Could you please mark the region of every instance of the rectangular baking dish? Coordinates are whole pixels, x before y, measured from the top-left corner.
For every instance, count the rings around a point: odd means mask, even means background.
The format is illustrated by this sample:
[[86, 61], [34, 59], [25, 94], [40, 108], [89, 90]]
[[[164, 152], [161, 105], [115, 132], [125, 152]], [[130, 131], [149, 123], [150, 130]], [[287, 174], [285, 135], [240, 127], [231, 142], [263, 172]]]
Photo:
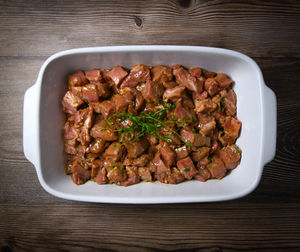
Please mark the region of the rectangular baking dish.
[[[220, 48], [185, 46], [115, 46], [111, 47], [99, 47], [75, 49], [57, 53], [47, 59], [42, 66], [35, 84], [26, 91], [24, 98], [23, 144], [25, 157], [36, 167], [38, 178], [43, 188], [52, 195], [65, 199], [81, 201], [111, 203], [177, 203], [218, 201], [234, 199], [246, 195], [255, 189], [260, 180], [264, 165], [274, 158], [276, 145], [276, 97], [272, 90], [265, 85], [261, 71], [257, 64], [249, 57], [237, 52]], [[85, 70], [96, 68], [111, 68], [117, 64], [129, 68], [138, 63], [149, 65], [155, 65], [160, 64], [167, 65], [179, 63], [187, 67], [198, 66], [211, 71], [227, 73], [235, 82], [234, 89], [237, 95], [237, 115], [242, 124], [241, 136], [237, 141], [238, 146], [242, 149], [242, 159], [240, 165], [227, 176], [221, 180], [210, 180], [206, 182], [190, 181], [175, 185], [163, 184], [158, 182], [152, 183], [143, 182], [129, 187], [122, 187], [114, 185], [101, 185], [91, 182], [78, 186], [73, 183], [70, 177], [65, 175], [62, 131], [65, 119], [61, 106], [61, 100], [66, 90], [66, 83], [68, 75], [80, 69]]]

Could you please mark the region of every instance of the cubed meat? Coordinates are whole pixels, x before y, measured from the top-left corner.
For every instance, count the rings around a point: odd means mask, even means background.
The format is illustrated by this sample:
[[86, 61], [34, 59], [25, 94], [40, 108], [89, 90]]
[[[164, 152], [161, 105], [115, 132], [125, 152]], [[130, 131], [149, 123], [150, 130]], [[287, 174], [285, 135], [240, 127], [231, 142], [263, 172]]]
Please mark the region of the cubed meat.
[[103, 155], [106, 159], [116, 162], [120, 160], [120, 159], [124, 153], [125, 149], [123, 145], [122, 145], [118, 142], [113, 142], [105, 151]]
[[208, 164], [207, 167], [213, 178], [221, 179], [222, 178], [226, 175], [226, 169], [223, 162], [218, 156], [214, 155], [213, 154], [211, 163]]
[[175, 168], [171, 168], [171, 173], [168, 177], [168, 183], [171, 184], [177, 184], [182, 182], [186, 179], [185, 178], [178, 169], [174, 167]]
[[138, 169], [138, 173], [142, 181], [148, 182], [152, 182], [152, 176], [150, 170], [150, 168], [148, 167], [139, 167]]
[[107, 172], [107, 177], [109, 181], [109, 183], [114, 183], [119, 185], [122, 182], [127, 180], [127, 174], [125, 169], [122, 164], [119, 163], [114, 165], [113, 164], [108, 167]]
[[71, 139], [73, 140], [65, 140], [64, 143], [64, 152], [68, 154], [75, 155], [77, 152], [77, 148], [76, 148], [78, 143], [77, 143], [76, 139]]
[[181, 173], [185, 178], [190, 180], [191, 179], [197, 174], [197, 170], [194, 165], [192, 159], [189, 157], [187, 157], [183, 159], [177, 161], [177, 166]]
[[149, 143], [147, 139], [145, 138], [141, 138], [136, 141], [135, 142], [126, 144], [127, 151], [128, 153], [128, 157], [131, 158], [136, 158], [140, 156], [142, 154], [148, 149]]
[[143, 96], [147, 102], [151, 102], [156, 104], [159, 103], [160, 100], [163, 94], [164, 90], [164, 89], [161, 83], [150, 81], [152, 80], [147, 80], [145, 87], [142, 93], [143, 95]]
[[94, 84], [87, 84], [87, 85], [76, 87], [72, 87], [72, 93], [77, 96], [81, 98], [83, 101], [88, 102], [97, 102], [99, 99], [98, 91], [96, 85]]
[[115, 112], [116, 110], [116, 104], [112, 101], [108, 100], [104, 100], [106, 101], [100, 102], [90, 103], [90, 104], [96, 113], [101, 113], [105, 119]]
[[103, 160], [99, 159], [96, 159], [92, 161], [91, 170], [91, 178], [95, 178], [101, 169], [105, 167], [104, 166]]
[[95, 83], [98, 95], [101, 98], [107, 98], [111, 95], [110, 86], [108, 83]]
[[89, 146], [90, 152], [92, 153], [99, 154], [103, 152], [106, 146], [106, 141], [101, 138], [98, 138], [94, 140]]
[[199, 67], [191, 67], [193, 68], [189, 68], [189, 72], [192, 76], [197, 78], [201, 77], [202, 71], [203, 70]]
[[118, 66], [116, 66], [111, 70], [106, 73], [112, 80], [117, 87], [119, 87], [124, 78], [128, 75], [127, 71], [120, 66], [116, 65]]
[[159, 151], [160, 151], [161, 155], [161, 156], [166, 164], [169, 166], [172, 166], [174, 163], [176, 158], [176, 154], [168, 145], [164, 145], [166, 146], [161, 147]]
[[184, 158], [188, 156], [190, 152], [190, 150], [186, 147], [188, 146], [184, 145], [180, 147], [175, 149], [176, 154], [177, 156], [177, 160], [183, 159]]
[[200, 147], [202, 148], [198, 148], [195, 152], [194, 150], [191, 154], [191, 157], [194, 162], [198, 162], [208, 155], [210, 151], [210, 148], [206, 147]]
[[156, 138], [157, 137], [151, 134], [147, 134], [146, 136], [148, 141], [149, 141], [150, 145], [154, 145], [158, 144], [159, 140]]
[[113, 99], [115, 106], [116, 112], [118, 112], [118, 113], [122, 111], [125, 112], [128, 110], [128, 106], [133, 103], [132, 102], [132, 101], [128, 99], [127, 98], [125, 95], [115, 94], [117, 95], [114, 95]]
[[62, 100], [63, 111], [72, 115], [77, 111], [78, 107], [82, 105], [85, 102], [82, 100], [77, 96], [72, 93], [73, 92], [68, 91], [65, 95]]
[[186, 109], [182, 104], [182, 102], [183, 101], [179, 100], [176, 102], [176, 106], [174, 112], [174, 116], [176, 120], [188, 120], [195, 116], [193, 111], [191, 110]]
[[68, 81], [68, 85], [69, 89], [74, 86], [80, 86], [85, 84], [89, 82], [88, 81], [85, 75], [82, 71], [79, 71], [69, 76]]
[[208, 94], [207, 91], [202, 91], [204, 92], [198, 93], [193, 92], [192, 97], [195, 104], [196, 100], [200, 101], [201, 100], [207, 99], [208, 98]]
[[216, 76], [217, 74], [218, 73], [214, 72], [204, 70], [203, 73], [204, 77], [207, 78], [212, 78]]
[[226, 89], [226, 88], [230, 87], [231, 83], [232, 85], [232, 80], [229, 78], [228, 77], [226, 74], [222, 73], [218, 73], [215, 78], [215, 79], [218, 83], [218, 84], [222, 89]]
[[204, 182], [209, 179], [211, 178], [211, 174], [209, 170], [210, 169], [204, 168], [200, 168], [202, 169], [199, 169], [198, 173], [195, 177], [195, 179], [200, 181]]
[[127, 77], [124, 80], [121, 85], [121, 88], [128, 87], [133, 87], [137, 86], [139, 82], [145, 82], [150, 79], [150, 72], [149, 68], [143, 65], [139, 64], [135, 66], [134, 66]]
[[106, 141], [113, 141], [118, 140], [118, 135], [117, 133], [112, 131], [105, 128], [106, 122], [107, 121], [103, 120], [98, 122], [91, 128], [91, 132], [90, 133], [92, 137], [97, 138], [101, 138]]
[[83, 184], [90, 179], [91, 175], [91, 170], [85, 169], [84, 168], [82, 164], [79, 160], [75, 160], [72, 166], [72, 179], [75, 184], [79, 185]]
[[166, 67], [161, 65], [159, 65], [155, 66], [155, 67], [151, 69], [152, 77], [152, 81], [156, 82], [160, 82], [162, 77], [163, 77], [163, 75], [166, 71], [167, 68]]
[[70, 121], [66, 121], [65, 125], [64, 126], [64, 137], [66, 140], [70, 140], [75, 139], [77, 138], [79, 134], [79, 130], [73, 125], [72, 125]]
[[141, 167], [147, 166], [151, 159], [150, 155], [148, 154], [143, 154], [137, 158], [133, 158], [133, 159], [128, 157], [127, 156], [123, 162], [124, 165], [134, 166]]
[[188, 129], [182, 128], [180, 132], [182, 138], [186, 143], [188, 142], [192, 144], [192, 145], [197, 147], [202, 146], [210, 146], [210, 137], [204, 136], [199, 135], [201, 134], [193, 133], [193, 131]]
[[140, 176], [139, 176], [137, 167], [130, 166], [126, 166], [127, 178], [128, 179], [120, 183], [121, 186], [127, 186], [139, 183], [140, 181]]
[[206, 80], [204, 86], [205, 90], [207, 91], [210, 96], [213, 96], [220, 91], [220, 88], [218, 82], [213, 78], [209, 78], [207, 79]]
[[218, 138], [220, 141], [224, 146], [233, 144], [239, 135], [240, 130], [241, 126], [241, 122], [239, 121], [233, 117], [226, 117], [224, 125], [224, 135], [223, 133], [219, 134]]
[[103, 184], [107, 184], [108, 182], [108, 180], [106, 176], [107, 172], [105, 168], [101, 168], [95, 178], [95, 182], [100, 185]]
[[233, 116], [236, 114], [236, 95], [235, 93], [231, 88], [227, 93], [226, 97], [221, 100], [221, 106], [224, 106], [221, 108], [225, 108], [225, 111], [226, 115]]
[[174, 102], [176, 101], [184, 95], [185, 91], [185, 87], [183, 86], [177, 86], [173, 88], [170, 88], [166, 89], [164, 93], [163, 94], [163, 100], [168, 99]]
[[90, 83], [99, 82], [103, 79], [102, 78], [101, 73], [99, 69], [91, 69], [93, 70], [85, 71], [85, 75], [87, 79], [88, 79]]
[[199, 98], [195, 100], [194, 99], [195, 108], [195, 112], [199, 113], [208, 112], [212, 112], [216, 110], [217, 106], [210, 98], [205, 99], [201, 99]]
[[205, 136], [208, 135], [209, 135], [213, 132], [216, 127], [216, 123], [214, 118], [213, 116], [209, 116], [204, 114], [198, 114], [198, 119], [199, 117], [197, 128], [199, 129], [201, 134]]
[[234, 169], [239, 163], [241, 158], [241, 150], [235, 145], [229, 145], [219, 150], [219, 155], [222, 160], [224, 163], [226, 168], [230, 170], [230, 169]]
[[187, 70], [182, 67], [180, 67], [173, 70], [173, 73], [176, 79], [176, 82], [183, 86], [184, 86], [188, 89], [195, 92], [201, 92], [201, 90], [198, 90], [198, 86], [197, 79], [190, 74]]

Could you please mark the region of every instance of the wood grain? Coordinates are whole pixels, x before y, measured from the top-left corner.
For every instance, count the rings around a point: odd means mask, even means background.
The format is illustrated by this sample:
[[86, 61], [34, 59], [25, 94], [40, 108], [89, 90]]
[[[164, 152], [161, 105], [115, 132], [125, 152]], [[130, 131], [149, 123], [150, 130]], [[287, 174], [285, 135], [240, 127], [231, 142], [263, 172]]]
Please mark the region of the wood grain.
[[[22, 0], [8, 1], [0, 0], [0, 187], [0, 247], [1, 251], [160, 251], [167, 250], [190, 251], [300, 251], [300, 245], [300, 86], [300, 1], [267, 1], [245, 0], [240, 1], [218, 0], [208, 1], [198, 0], [110, 1], [85, 0], [73, 1], [28, 1]], [[80, 47], [125, 44], [167, 44], [202, 45], [228, 48], [245, 53], [254, 58], [261, 68], [267, 85], [277, 94], [278, 125], [276, 158], [265, 166], [261, 182], [256, 190], [246, 197], [232, 201], [216, 203], [159, 205], [124, 205], [80, 203], [56, 198], [45, 192], [39, 184], [34, 167], [24, 158], [22, 146], [22, 121], [23, 97], [25, 90], [35, 82], [40, 68], [47, 57], [58, 51]]]
[[244, 1], [192, 1], [184, 8], [177, 0], [151, 1], [87, 1], [83, 0], [75, 1], [53, 1], [49, 0], [43, 1], [35, 0], [29, 2], [25, 0], [9, 1], [1, 1], [0, 2], [0, 55], [11, 56], [25, 55], [30, 56], [47, 56], [61, 50], [80, 47], [131, 44], [167, 44], [196, 45], [222, 47], [240, 51], [254, 57], [300, 57], [300, 28], [299, 24], [300, 6], [300, 1], [258, 1], [254, 0]]

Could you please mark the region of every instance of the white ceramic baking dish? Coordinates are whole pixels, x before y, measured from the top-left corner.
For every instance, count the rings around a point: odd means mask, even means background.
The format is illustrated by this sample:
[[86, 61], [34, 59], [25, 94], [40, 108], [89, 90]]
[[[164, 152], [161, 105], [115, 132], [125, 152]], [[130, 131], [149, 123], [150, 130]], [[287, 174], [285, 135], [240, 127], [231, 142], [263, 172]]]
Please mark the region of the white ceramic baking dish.
[[[224, 49], [205, 47], [181, 46], [117, 46], [113, 47], [101, 47], [74, 49], [57, 53], [47, 59], [42, 66], [35, 84], [26, 91], [24, 99], [23, 143], [25, 156], [35, 166], [40, 183], [47, 192], [61, 198], [80, 201], [118, 203], [170, 203], [203, 202], [229, 200], [244, 196], [254, 190], [260, 181], [264, 165], [274, 158], [276, 143], [276, 98], [274, 93], [265, 85], [261, 71], [257, 64], [249, 57], [237, 52]], [[208, 70], [227, 73], [235, 82], [234, 89], [237, 95], [237, 118], [242, 121], [242, 131], [237, 143], [242, 150], [242, 159], [240, 165], [227, 176], [221, 180], [210, 180], [206, 182], [190, 181], [175, 185], [168, 185], [160, 183], [141, 183], [127, 187], [122, 187], [114, 185], [98, 185], [92, 181], [80, 186], [75, 185], [64, 172], [63, 145], [62, 130], [65, 118], [61, 106], [61, 100], [66, 90], [67, 75], [80, 69], [85, 70], [96, 68], [110, 68], [116, 65], [120, 65], [129, 68], [138, 63], [153, 65], [161, 64], [166, 65], [178, 63], [187, 67], [194, 66], [199, 66]]]

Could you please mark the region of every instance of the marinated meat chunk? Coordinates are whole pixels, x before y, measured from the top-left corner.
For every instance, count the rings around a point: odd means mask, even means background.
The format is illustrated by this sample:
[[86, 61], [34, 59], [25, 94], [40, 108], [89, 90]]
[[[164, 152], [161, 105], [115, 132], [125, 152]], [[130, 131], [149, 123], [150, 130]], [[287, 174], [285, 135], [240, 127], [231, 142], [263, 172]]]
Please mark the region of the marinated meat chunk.
[[139, 139], [135, 142], [127, 144], [126, 145], [127, 150], [129, 159], [130, 158], [136, 158], [138, 157], [146, 151], [149, 145], [149, 143], [146, 138], [142, 138], [140, 139]]
[[79, 160], [75, 160], [72, 166], [72, 179], [75, 184], [79, 185], [83, 184], [90, 179], [91, 175], [91, 171], [86, 169], [82, 166], [82, 164]]
[[226, 169], [223, 162], [218, 156], [214, 155], [212, 157], [212, 162], [206, 167], [208, 168], [210, 173], [213, 178], [220, 179], [224, 177], [226, 173]]
[[90, 83], [99, 82], [102, 80], [101, 71], [98, 69], [91, 69], [93, 70], [85, 71], [85, 75], [87, 79], [88, 79]]
[[160, 83], [156, 82], [156, 83], [150, 80], [147, 80], [145, 87], [142, 94], [143, 94], [143, 96], [147, 102], [151, 102], [156, 104], [159, 103], [160, 100], [162, 95], [163, 95], [164, 89], [162, 85]]
[[128, 75], [127, 71], [120, 66], [115, 66], [113, 69], [107, 72], [107, 76], [109, 76], [113, 81], [116, 86], [119, 87], [124, 78]]
[[215, 79], [218, 83], [219, 86], [224, 89], [229, 87], [232, 83], [232, 80], [229, 78], [228, 77], [226, 74], [222, 73], [218, 73], [215, 78]]
[[74, 86], [80, 86], [86, 84], [88, 81], [85, 75], [82, 71], [79, 71], [69, 76], [68, 81], [68, 87], [70, 88]]
[[224, 163], [226, 168], [230, 170], [235, 168], [239, 163], [241, 158], [241, 152], [239, 148], [235, 145], [230, 145], [223, 148], [219, 151], [219, 155], [221, 159]]
[[127, 77], [124, 80], [121, 85], [121, 88], [128, 87], [135, 87], [137, 86], [139, 82], [145, 82], [150, 79], [150, 72], [149, 68], [143, 65], [139, 64], [139, 65], [134, 66]]
[[190, 157], [187, 157], [178, 161], [177, 162], [177, 166], [181, 173], [185, 178], [190, 180], [191, 179], [197, 174], [197, 171], [193, 163], [193, 162]]
[[69, 76], [67, 84], [68, 89], [61, 102], [63, 112], [67, 115], [63, 130], [64, 151], [66, 155], [66, 174], [70, 175], [75, 184], [83, 184], [90, 179], [99, 185], [111, 183], [121, 186], [128, 186], [136, 184], [141, 181], [148, 182], [157, 180], [163, 183], [176, 184], [184, 181], [193, 179], [204, 182], [209, 179], [221, 179], [226, 175], [228, 170], [234, 169], [239, 163], [241, 159], [241, 150], [234, 144], [241, 131], [241, 122], [237, 119], [236, 112], [237, 97], [232, 88], [234, 83], [226, 74], [211, 72], [199, 67], [186, 68], [179, 64], [167, 66], [159, 65], [153, 67], [137, 64], [129, 71], [118, 65], [110, 69], [95, 69], [84, 71], [79, 71]]
[[97, 123], [91, 128], [91, 132], [90, 133], [92, 137], [96, 138], [100, 138], [106, 141], [113, 141], [118, 140], [118, 135], [117, 133], [107, 129], [105, 129], [106, 124], [105, 120], [103, 120]]
[[63, 111], [72, 115], [76, 112], [78, 107], [82, 105], [85, 102], [82, 100], [77, 96], [72, 93], [73, 92], [68, 91], [65, 95], [62, 100]]

